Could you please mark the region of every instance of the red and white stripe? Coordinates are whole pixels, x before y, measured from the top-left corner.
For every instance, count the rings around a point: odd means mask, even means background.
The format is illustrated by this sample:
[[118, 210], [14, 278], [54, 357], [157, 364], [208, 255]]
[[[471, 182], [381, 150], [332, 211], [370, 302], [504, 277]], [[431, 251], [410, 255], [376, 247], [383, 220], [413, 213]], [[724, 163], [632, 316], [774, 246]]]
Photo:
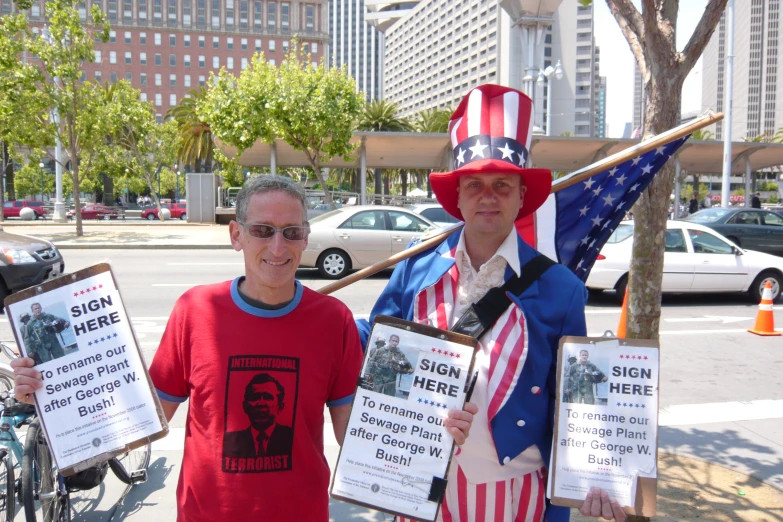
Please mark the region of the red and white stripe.
[[[449, 486], [456, 482], [456, 487], [449, 487], [441, 507], [437, 520], [441, 522], [541, 522], [544, 518], [546, 477], [544, 469], [532, 472], [520, 478], [483, 484], [471, 484], [464, 473], [455, 462], [449, 474]], [[397, 517], [398, 522], [416, 522], [411, 518]]]
[[515, 223], [518, 232], [524, 241], [537, 250], [553, 260], [558, 262], [555, 238], [557, 221], [557, 211], [555, 195], [551, 193], [544, 204], [533, 214], [525, 217]]

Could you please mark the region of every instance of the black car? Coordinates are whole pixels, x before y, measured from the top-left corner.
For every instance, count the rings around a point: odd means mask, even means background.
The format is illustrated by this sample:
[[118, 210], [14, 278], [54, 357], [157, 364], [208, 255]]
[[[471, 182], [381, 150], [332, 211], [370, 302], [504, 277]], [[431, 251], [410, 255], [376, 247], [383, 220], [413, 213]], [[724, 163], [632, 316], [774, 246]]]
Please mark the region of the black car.
[[0, 311], [4, 308], [4, 299], [12, 293], [57, 277], [64, 273], [64, 261], [58, 249], [49, 241], [29, 236], [0, 232]]
[[743, 248], [778, 255], [783, 255], [783, 216], [772, 211], [746, 208], [712, 208], [702, 210], [685, 218], [684, 220], [701, 224], [715, 230], [737, 245]]

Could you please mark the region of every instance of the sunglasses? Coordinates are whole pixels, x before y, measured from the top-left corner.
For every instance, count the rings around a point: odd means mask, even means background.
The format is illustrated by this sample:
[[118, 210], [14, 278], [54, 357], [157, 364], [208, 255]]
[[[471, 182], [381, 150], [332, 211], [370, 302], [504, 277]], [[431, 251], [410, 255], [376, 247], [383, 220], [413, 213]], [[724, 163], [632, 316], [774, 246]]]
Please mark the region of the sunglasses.
[[241, 221], [236, 221], [246, 229], [251, 236], [261, 239], [271, 239], [278, 231], [282, 234], [284, 239], [291, 241], [300, 241], [305, 240], [308, 236], [310, 231], [309, 224], [306, 223], [304, 226], [290, 226], [279, 228], [266, 224], [248, 224]]

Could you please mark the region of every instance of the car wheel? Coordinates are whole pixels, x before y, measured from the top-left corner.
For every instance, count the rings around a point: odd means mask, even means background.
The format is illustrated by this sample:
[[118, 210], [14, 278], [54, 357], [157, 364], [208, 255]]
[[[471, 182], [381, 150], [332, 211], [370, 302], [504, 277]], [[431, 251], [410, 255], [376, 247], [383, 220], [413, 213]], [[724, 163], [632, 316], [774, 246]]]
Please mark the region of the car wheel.
[[344, 251], [333, 249], [324, 252], [319, 258], [317, 263], [317, 267], [321, 275], [327, 278], [334, 279], [338, 279], [345, 276], [351, 267], [351, 262], [349, 257]]
[[727, 236], [727, 239], [736, 245], [736, 246], [741, 247], [741, 244], [739, 239], [734, 236]]
[[763, 272], [755, 279], [750, 288], [749, 292], [754, 302], [760, 302], [761, 300], [763, 291], [768, 281], [771, 283], [772, 297], [773, 302], [779, 299], [781, 295], [781, 288], [783, 288], [783, 278], [779, 273], [769, 270]]
[[0, 311], [1, 313], [4, 309], [4, 300], [10, 293], [3, 279], [0, 276]]
[[187, 219], [187, 214], [185, 213], [183, 213], [180, 218], [180, 219], [184, 221], [185, 220]]
[[616, 293], [615, 297], [618, 302], [622, 304], [626, 291], [628, 283], [628, 274], [624, 274], [615, 286]]
[[154, 214], [152, 213], [151, 213], [147, 215], [147, 220], [155, 220], [156, 218]]

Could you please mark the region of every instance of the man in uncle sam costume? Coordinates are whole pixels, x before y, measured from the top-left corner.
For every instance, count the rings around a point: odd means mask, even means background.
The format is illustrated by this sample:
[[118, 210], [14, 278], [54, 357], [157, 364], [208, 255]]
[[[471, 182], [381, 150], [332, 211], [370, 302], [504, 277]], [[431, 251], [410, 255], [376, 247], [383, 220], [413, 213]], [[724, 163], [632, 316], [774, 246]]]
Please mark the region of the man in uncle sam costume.
[[[583, 283], [567, 268], [556, 263], [519, 295], [509, 295], [512, 302], [496, 323], [481, 336], [477, 359], [478, 379], [471, 401], [480, 406], [467, 441], [456, 453], [449, 472], [448, 486], [438, 520], [466, 522], [478, 520], [509, 522], [517, 520], [559, 522], [569, 520], [570, 508], [551, 506], [544, 497], [552, 442], [555, 405], [557, 348], [561, 336], [586, 336], [585, 313], [586, 292]], [[466, 224], [439, 245], [399, 264], [372, 311], [370, 322], [380, 313], [449, 330], [469, 306], [483, 297], [491, 287], [499, 287], [539, 253], [521, 239], [514, 227], [514, 222], [537, 211], [551, 193], [551, 171], [526, 168], [533, 124], [533, 103], [524, 93], [497, 85], [483, 85], [470, 91], [450, 118], [449, 129], [456, 169], [450, 172], [430, 174], [432, 190], [446, 211]], [[602, 502], [612, 519], [610, 502], [604, 496], [589, 494], [591, 502]], [[366, 346], [371, 323], [356, 321]], [[625, 519], [618, 505], [617, 520]]]

